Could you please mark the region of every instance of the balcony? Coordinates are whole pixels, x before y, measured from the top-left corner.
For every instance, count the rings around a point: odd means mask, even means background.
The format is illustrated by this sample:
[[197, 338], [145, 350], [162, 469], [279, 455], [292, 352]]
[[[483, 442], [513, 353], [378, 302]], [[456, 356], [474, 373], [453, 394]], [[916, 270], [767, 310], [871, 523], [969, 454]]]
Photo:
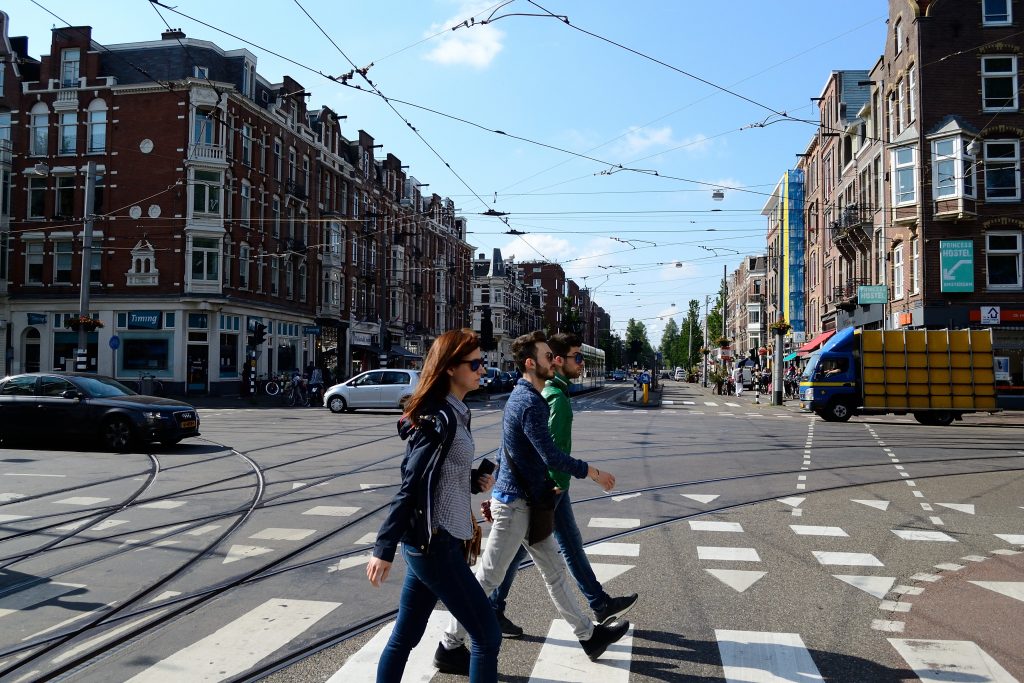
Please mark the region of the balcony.
[[831, 221], [830, 228], [834, 244], [841, 253], [848, 258], [854, 258], [858, 252], [871, 252], [871, 231], [874, 227], [870, 212], [856, 204], [850, 204], [843, 209], [838, 220]]
[[300, 202], [304, 202], [308, 200], [308, 194], [305, 187], [305, 182], [290, 180], [285, 183], [286, 194], [293, 197]]
[[188, 150], [188, 160], [191, 161], [222, 163], [226, 163], [226, 148], [222, 145], [199, 143], [190, 143]]
[[829, 302], [834, 304], [836, 308], [840, 308], [846, 310], [852, 310], [856, 303], [859, 286], [872, 284], [866, 278], [851, 278], [841, 285], [834, 287], [830, 297]]
[[977, 199], [969, 197], [949, 197], [934, 201], [934, 219], [938, 221], [943, 221], [954, 222], [962, 220], [969, 220], [974, 219], [977, 215]]

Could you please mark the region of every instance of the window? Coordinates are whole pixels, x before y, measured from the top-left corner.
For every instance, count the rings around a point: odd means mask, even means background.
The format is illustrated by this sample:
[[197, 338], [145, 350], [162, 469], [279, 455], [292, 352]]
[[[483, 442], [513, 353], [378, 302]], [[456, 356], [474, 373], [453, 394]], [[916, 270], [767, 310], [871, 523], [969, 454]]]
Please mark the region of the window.
[[[5, 140], [9, 142], [11, 139], [11, 114], [8, 112], [0, 112], [0, 140]], [[2, 73], [3, 68], [0, 68], [0, 73]]]
[[904, 147], [896, 149], [893, 153], [893, 164], [895, 171], [896, 181], [893, 185], [894, 201], [896, 205], [912, 204], [917, 201], [916, 192], [915, 147]]
[[984, 146], [985, 200], [998, 202], [1015, 201], [1020, 200], [1019, 141], [1015, 140], [1003, 140], [1001, 141], [985, 141]]
[[299, 301], [305, 302], [307, 298], [307, 269], [305, 264], [300, 264], [298, 269]]
[[752, 309], [748, 311], [748, 322], [751, 324], [760, 324], [760, 309]]
[[229, 238], [225, 237], [223, 248], [222, 277], [223, 285], [227, 287], [230, 285], [232, 250], [232, 244]]
[[192, 242], [191, 269], [191, 277], [192, 281], [216, 283], [219, 279], [221, 250], [219, 238], [207, 238], [193, 237]]
[[54, 283], [59, 284], [71, 284], [72, 262], [73, 250], [71, 241], [59, 241], [54, 244]]
[[201, 79], [208, 79], [209, 76], [208, 67], [203, 66], [195, 65], [193, 69], [193, 77]]
[[262, 250], [256, 264], [257, 278], [256, 291], [260, 292], [264, 291], [264, 262], [265, 256]]
[[903, 245], [900, 244], [893, 248], [893, 299], [902, 299], [904, 295], [904, 275], [903, 252]]
[[77, 146], [77, 112], [62, 112], [59, 117], [59, 148], [58, 153], [61, 155], [75, 155]]
[[893, 35], [894, 45], [894, 52], [897, 56], [902, 52], [904, 40], [903, 37], [902, 19], [898, 17], [894, 25]]
[[916, 117], [916, 102], [915, 98], [916, 78], [916, 67], [909, 67], [907, 78], [908, 84], [908, 120], [911, 122], [915, 121]]
[[250, 220], [252, 196], [252, 188], [248, 181], [243, 180], [241, 184], [240, 197], [240, 220], [243, 225], [248, 226]]
[[285, 267], [285, 291], [287, 299], [292, 299], [294, 293], [293, 289], [294, 281], [294, 267], [291, 259], [287, 259]]
[[271, 212], [272, 234], [273, 237], [279, 237], [280, 235], [281, 212], [280, 205], [280, 200], [278, 196], [274, 195], [271, 201]]
[[25, 247], [26, 269], [26, 284], [42, 284], [43, 270], [44, 248], [42, 242], [28, 242]]
[[282, 144], [280, 140], [275, 138], [273, 145], [273, 153], [274, 175], [276, 180], [280, 181], [282, 176]]
[[294, 148], [290, 146], [288, 156], [289, 169], [288, 170], [288, 180], [294, 183], [296, 175], [296, 152]]
[[920, 240], [914, 237], [911, 241], [910, 288], [911, 294], [917, 294], [920, 290]]
[[28, 218], [33, 219], [41, 219], [45, 217], [46, 178], [33, 177], [28, 179]]
[[197, 144], [213, 145], [214, 122], [212, 114], [197, 109], [194, 113], [194, 121], [193, 142]]
[[56, 181], [56, 196], [55, 215], [66, 218], [74, 216], [74, 200], [75, 180], [73, 176], [57, 176]]
[[252, 127], [245, 123], [242, 127], [241, 136], [242, 158], [242, 163], [248, 166], [251, 166], [253, 161], [252, 149], [253, 143], [253, 137]]
[[989, 112], [1008, 111], [1014, 111], [1018, 110], [1017, 87], [1017, 56], [983, 56], [982, 61], [982, 85], [983, 111]]
[[49, 111], [47, 107], [44, 103], [37, 103], [32, 109], [30, 116], [30, 154], [36, 156], [45, 156], [48, 152], [48, 121]]
[[222, 177], [220, 172], [214, 171], [195, 170], [193, 185], [193, 212], [199, 214], [220, 214], [221, 206], [220, 200], [222, 189]]
[[983, 14], [983, 26], [1003, 26], [1012, 24], [1012, 5], [1011, 0], [983, 0], [982, 4]]
[[250, 256], [250, 247], [244, 243], [239, 246], [239, 289], [247, 289], [249, 282]]
[[94, 246], [91, 250], [90, 267], [90, 286], [96, 287], [102, 285], [102, 249]]
[[989, 289], [1020, 289], [1022, 285], [1021, 273], [1022, 267], [1021, 232], [991, 232], [986, 235], [986, 251], [987, 281]]
[[270, 282], [271, 294], [277, 295], [279, 290], [279, 261], [278, 257], [274, 256], [270, 260]]
[[80, 48], [68, 48], [61, 51], [61, 87], [77, 87], [79, 84], [80, 66]]
[[906, 127], [906, 109], [905, 105], [906, 99], [906, 83], [901, 79], [897, 84], [897, 97], [896, 101], [897, 119], [897, 132], [902, 132]]
[[106, 128], [107, 118], [106, 103], [101, 99], [94, 99], [89, 105], [87, 117], [87, 153], [101, 153], [105, 151], [106, 147]]

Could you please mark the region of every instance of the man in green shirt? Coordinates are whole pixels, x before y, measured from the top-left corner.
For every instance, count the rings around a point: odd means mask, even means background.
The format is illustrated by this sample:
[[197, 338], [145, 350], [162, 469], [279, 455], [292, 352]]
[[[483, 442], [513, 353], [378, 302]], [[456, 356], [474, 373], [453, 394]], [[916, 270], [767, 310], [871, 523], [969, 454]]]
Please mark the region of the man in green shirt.
[[[573, 513], [569, 493], [571, 477], [568, 473], [550, 470], [549, 475], [562, 491], [555, 509], [554, 533], [569, 570], [593, 610], [598, 624], [608, 624], [631, 609], [638, 599], [637, 593], [613, 599], [606, 593], [594, 573], [583, 547], [582, 537]], [[567, 455], [571, 454], [573, 413], [569, 397], [571, 380], [582, 376], [584, 358], [581, 351], [582, 343], [575, 334], [560, 333], [548, 338], [548, 343], [553, 355], [554, 377], [546, 381], [542, 394], [549, 406], [549, 429], [556, 445]], [[523, 635], [523, 629], [504, 616], [506, 600], [520, 563], [526, 558], [526, 548], [520, 548], [519, 553], [511, 564], [501, 585], [492, 592], [489, 599], [496, 612], [504, 637], [517, 637]]]

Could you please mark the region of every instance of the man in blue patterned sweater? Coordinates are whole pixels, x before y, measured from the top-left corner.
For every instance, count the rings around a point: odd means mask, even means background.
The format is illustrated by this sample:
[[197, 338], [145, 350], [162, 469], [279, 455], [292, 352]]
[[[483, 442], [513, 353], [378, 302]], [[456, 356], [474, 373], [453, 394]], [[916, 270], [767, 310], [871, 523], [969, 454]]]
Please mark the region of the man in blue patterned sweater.
[[[501, 582], [520, 545], [527, 543], [530, 513], [527, 500], [537, 501], [543, 498], [549, 470], [567, 473], [576, 478], [590, 478], [607, 491], [614, 487], [615, 476], [567, 455], [556, 446], [548, 427], [549, 406], [541, 394], [547, 379], [554, 377], [553, 356], [542, 331], [518, 337], [511, 346], [517, 367], [523, 374], [510, 395], [504, 410], [502, 444], [497, 480], [492, 491], [491, 510], [493, 523], [486, 547], [477, 566], [476, 576], [486, 594], [490, 594]], [[589, 658], [595, 660], [628, 631], [629, 621], [621, 620], [605, 625], [595, 625], [583, 612], [569, 588], [568, 571], [555, 539], [550, 535], [525, 546], [541, 573], [553, 602], [561, 615], [571, 626]], [[451, 666], [464, 660], [459, 651], [464, 648], [465, 632], [453, 618], [446, 629], [434, 662], [443, 672], [460, 673], [461, 667]]]

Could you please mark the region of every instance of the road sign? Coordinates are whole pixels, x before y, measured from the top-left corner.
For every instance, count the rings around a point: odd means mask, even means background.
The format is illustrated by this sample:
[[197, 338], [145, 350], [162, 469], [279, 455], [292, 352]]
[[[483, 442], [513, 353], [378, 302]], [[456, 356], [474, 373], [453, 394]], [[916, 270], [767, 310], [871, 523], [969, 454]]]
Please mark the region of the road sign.
[[120, 341], [119, 336], [115, 335], [110, 338], [108, 343], [110, 348], [113, 350], [117, 350], [120, 345]]
[[884, 285], [875, 285], [865, 286], [863, 285], [858, 287], [857, 303], [861, 305], [874, 304], [885, 304], [888, 298], [887, 287]]
[[1000, 310], [1000, 306], [985, 306], [981, 308], [981, 325], [999, 325], [1001, 320]]
[[941, 292], [974, 292], [974, 244], [972, 240], [940, 240], [940, 250]]

